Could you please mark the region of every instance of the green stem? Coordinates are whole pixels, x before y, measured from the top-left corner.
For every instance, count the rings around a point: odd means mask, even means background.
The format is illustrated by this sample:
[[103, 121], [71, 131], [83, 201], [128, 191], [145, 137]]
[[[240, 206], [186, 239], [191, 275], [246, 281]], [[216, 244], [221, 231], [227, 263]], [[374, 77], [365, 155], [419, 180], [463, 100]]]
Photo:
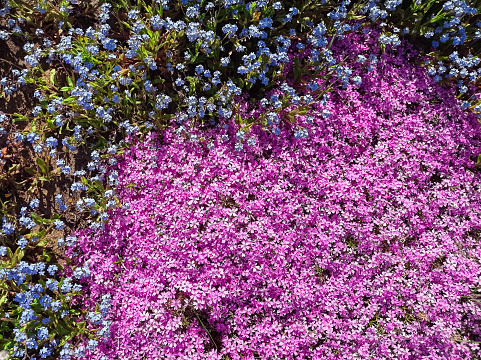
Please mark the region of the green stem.
[[0, 58], [0, 60], [9, 64], [18, 68], [18, 69], [22, 69], [21, 67], [16, 64], [13, 63], [9, 61], [2, 58]]

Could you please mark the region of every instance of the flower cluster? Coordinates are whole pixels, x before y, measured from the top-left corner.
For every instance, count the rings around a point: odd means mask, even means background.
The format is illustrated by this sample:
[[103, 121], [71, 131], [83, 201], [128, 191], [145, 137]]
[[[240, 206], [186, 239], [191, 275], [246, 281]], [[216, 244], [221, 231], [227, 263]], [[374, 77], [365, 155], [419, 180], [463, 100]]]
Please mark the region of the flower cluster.
[[[173, 130], [150, 135], [124, 152], [124, 158], [109, 171], [118, 171], [119, 197], [129, 206], [109, 211], [110, 221], [102, 231], [79, 230], [78, 252], [92, 261], [92, 275], [87, 285], [93, 299], [105, 293], [111, 294], [111, 337], [89, 359], [105, 356], [116, 359], [141, 358], [213, 359], [230, 358], [339, 359], [343, 358], [408, 359], [420, 356], [435, 358], [465, 359], [480, 349], [476, 343], [458, 342], [453, 339], [481, 339], [481, 308], [477, 304], [463, 301], [473, 287], [480, 287], [481, 266], [479, 173], [475, 173], [473, 157], [481, 151], [481, 128], [474, 115], [463, 112], [452, 91], [433, 82], [424, 70], [405, 63], [414, 53], [410, 46], [398, 48], [398, 54], [381, 54], [370, 73], [353, 63], [354, 72], [364, 81], [315, 104], [306, 115], [299, 115], [308, 135], [291, 139], [296, 127], [287, 125], [280, 136], [271, 136], [255, 125], [250, 132], [257, 142], [240, 153], [232, 151], [235, 140], [246, 136], [233, 122], [224, 127], [227, 142], [222, 137], [223, 131], [209, 130], [216, 146], [207, 148], [205, 142], [177, 136]], [[375, 51], [375, 40], [352, 35], [336, 45], [336, 51], [365, 56]]]

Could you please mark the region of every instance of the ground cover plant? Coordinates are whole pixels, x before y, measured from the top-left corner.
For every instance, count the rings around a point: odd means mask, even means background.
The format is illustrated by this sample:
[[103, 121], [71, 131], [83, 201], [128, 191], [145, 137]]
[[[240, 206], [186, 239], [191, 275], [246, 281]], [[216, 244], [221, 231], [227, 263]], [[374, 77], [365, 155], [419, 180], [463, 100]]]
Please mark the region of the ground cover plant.
[[479, 122], [481, 107], [478, 91], [481, 6], [477, 1], [378, 2], [320, 1], [227, 1], [82, 2], [78, 1], [2, 2], [0, 38], [7, 48], [18, 47], [23, 57], [2, 58], [2, 155], [1, 196], [3, 218], [0, 249], [0, 345], [11, 358], [100, 359], [233, 358], [476, 358], [479, 329]]
[[[377, 67], [370, 72], [352, 69], [364, 79], [363, 84], [332, 95], [330, 100], [316, 105], [301, 121], [310, 137], [293, 140], [289, 127], [278, 137], [264, 134], [259, 127], [251, 127], [256, 144], [240, 152], [233, 151], [234, 141], [226, 142], [221, 138], [226, 134], [233, 139], [238, 129], [233, 122], [223, 132], [212, 130], [216, 137], [213, 149], [177, 136], [173, 131], [141, 141], [124, 153], [123, 160], [110, 170], [119, 172], [119, 197], [130, 208], [115, 210], [103, 232], [81, 231], [78, 243], [79, 261], [89, 260], [92, 271], [89, 298], [94, 300], [108, 294], [111, 307], [110, 339], [100, 345], [101, 353], [113, 358], [230, 358], [377, 358], [470, 358], [471, 352], [467, 343], [452, 341], [457, 336], [479, 337], [479, 305], [460, 300], [479, 284], [480, 272], [478, 175], [468, 171], [476, 166], [470, 155], [480, 150], [480, 131], [476, 116], [463, 113], [451, 91], [436, 85], [422, 69], [406, 65], [404, 57], [412, 55], [410, 48], [398, 50], [398, 55], [381, 55]], [[337, 53], [375, 51], [374, 41], [351, 36], [338, 44]], [[321, 115], [327, 109], [331, 116]]]

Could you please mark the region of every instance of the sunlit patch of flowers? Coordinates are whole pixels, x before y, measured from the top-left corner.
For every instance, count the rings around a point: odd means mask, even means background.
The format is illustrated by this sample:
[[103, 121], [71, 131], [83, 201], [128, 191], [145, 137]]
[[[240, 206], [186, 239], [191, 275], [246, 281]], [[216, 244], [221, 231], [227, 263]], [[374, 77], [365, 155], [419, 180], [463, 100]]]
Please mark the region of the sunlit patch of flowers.
[[[1, 95], [11, 101], [30, 84], [35, 102], [28, 114], [0, 114], [0, 133], [14, 145], [28, 147], [35, 156], [25, 172], [31, 175], [28, 201], [18, 209], [2, 199], [0, 237], [0, 345], [15, 358], [101, 359], [162, 358], [168, 354], [176, 358], [335, 358], [347, 354], [360, 358], [407, 358], [413, 354], [464, 359], [479, 347], [467, 342], [479, 340], [479, 309], [467, 300], [479, 274], [477, 169], [481, 166], [478, 127], [473, 112], [481, 119], [481, 100], [474, 85], [481, 74], [479, 55], [471, 45], [481, 38], [481, 22], [474, 5], [463, 1], [302, 1], [157, 1], [135, 4], [122, 1], [103, 1], [98, 5], [72, 0], [34, 2], [0, 1], [0, 41], [19, 41], [26, 68], [0, 74]], [[58, 238], [56, 245], [67, 250], [63, 266], [45, 249], [48, 235], [69, 228], [71, 213], [88, 218], [88, 230]], [[403, 38], [418, 34], [429, 40], [430, 49], [416, 70], [406, 63], [419, 60], [416, 50], [403, 47]], [[51, 194], [52, 217], [46, 219], [40, 187], [59, 178], [66, 180], [65, 193]], [[69, 157], [88, 147], [88, 163], [83, 170], [69, 163]], [[154, 131], [146, 144], [164, 136], [165, 143], [148, 149], [137, 138]], [[1, 183], [21, 188], [9, 165]], [[439, 86], [453, 84], [455, 93]], [[142, 164], [132, 154], [147, 158]], [[160, 219], [162, 212], [174, 217]]]
[[[79, 260], [90, 259], [94, 270], [88, 284], [92, 303], [104, 293], [111, 295], [111, 338], [89, 357], [161, 359], [172, 355], [179, 359], [267, 358], [304, 359], [348, 358], [407, 359], [417, 356], [464, 359], [480, 349], [476, 343], [458, 342], [452, 339], [481, 338], [479, 304], [463, 301], [473, 287], [480, 287], [481, 266], [479, 173], [473, 173], [475, 156], [481, 149], [481, 128], [474, 115], [463, 112], [451, 89], [440, 88], [424, 70], [405, 63], [413, 55], [411, 46], [398, 49], [398, 54], [380, 54], [372, 72], [352, 63], [353, 72], [363, 79], [362, 86], [352, 86], [321, 101], [299, 119], [302, 129], [287, 124], [279, 136], [267, 134], [258, 126], [251, 127], [252, 145], [231, 151], [246, 134], [233, 122], [197, 136], [214, 136], [213, 148], [196, 139], [177, 136], [174, 130], [152, 135], [125, 151], [123, 159], [110, 170], [118, 172], [119, 198], [129, 206], [108, 212], [111, 220], [102, 231], [81, 230], [78, 234]], [[367, 37], [349, 36], [335, 46], [336, 51], [365, 55], [376, 50]]]

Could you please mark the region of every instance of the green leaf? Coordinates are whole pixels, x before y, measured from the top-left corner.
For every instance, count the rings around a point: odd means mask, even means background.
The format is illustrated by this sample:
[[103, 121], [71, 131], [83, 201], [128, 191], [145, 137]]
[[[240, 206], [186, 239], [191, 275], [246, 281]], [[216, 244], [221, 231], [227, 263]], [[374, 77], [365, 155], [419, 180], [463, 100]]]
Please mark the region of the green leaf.
[[7, 301], [7, 294], [6, 294], [0, 298], [0, 305], [1, 305]]
[[94, 181], [96, 182], [94, 183], [96, 188], [100, 190], [99, 191], [103, 193], [104, 191], [105, 193], [105, 189], [103, 185], [100, 181], [96, 180], [98, 181]]
[[103, 136], [99, 136], [99, 139], [97, 143], [93, 146], [92, 150], [95, 150], [105, 148], [107, 147], [107, 141]]
[[43, 230], [42, 231], [35, 233], [26, 234], [25, 237], [30, 240], [31, 239], [36, 236], [37, 237], [41, 239], [42, 238], [45, 236], [46, 232], [47, 231]]
[[50, 74], [50, 82], [54, 85], [56, 86], [57, 85], [56, 82], [55, 77], [56, 71], [55, 69], [51, 69]]
[[[81, 313], [81, 311], [80, 310], [72, 309], [70, 311], [71, 314], [76, 315], [80, 315]], [[79, 324], [80, 323], [77, 323], [77, 327]]]
[[[50, 262], [51, 258], [51, 257], [45, 250], [44, 248], [42, 255], [42, 259], [47, 262]], [[44, 244], [43, 246], [45, 246]]]
[[30, 215], [34, 222], [40, 225], [41, 224], [47, 225], [51, 223], [51, 220], [47, 219], [45, 219], [35, 213], [32, 212]]
[[16, 113], [15, 114], [14, 113], [15, 117], [16, 118], [12, 119], [14, 122], [23, 121], [28, 121], [29, 119], [29, 118], [20, 114]]
[[74, 98], [71, 95], [70, 97], [63, 99], [63, 104], [70, 105], [75, 103], [76, 102]]
[[69, 335], [70, 333], [70, 331], [69, 331], [60, 324], [58, 324], [58, 327], [57, 325], [56, 329], [60, 335]]
[[289, 115], [305, 115], [307, 113], [307, 109], [309, 109], [309, 106], [301, 106], [297, 108], [296, 108], [289, 113]]
[[35, 222], [37, 223], [41, 223], [41, 220], [43, 220], [40, 216], [33, 212], [30, 215]]
[[28, 174], [32, 175], [32, 176], [36, 174], [36, 170], [32, 168], [28, 167], [24, 168], [24, 169]]
[[236, 114], [236, 121], [238, 125], [239, 123], [239, 125], [243, 123], [242, 118], [240, 114]]
[[15, 265], [19, 263], [23, 257], [25, 253], [23, 249], [17, 248], [17, 249], [14, 254], [12, 261], [12, 265]]
[[36, 161], [36, 163], [39, 167], [43, 173], [47, 174], [48, 172], [48, 166], [44, 160], [40, 158], [37, 158]]
[[63, 87], [59, 90], [63, 92], [71, 91], [72, 89], [72, 87]]
[[[39, 241], [35, 244], [37, 245], [35, 246], [42, 247], [46, 245], [47, 245], [48, 241], [47, 239], [43, 239]], [[49, 261], [48, 259], [47, 261]]]

